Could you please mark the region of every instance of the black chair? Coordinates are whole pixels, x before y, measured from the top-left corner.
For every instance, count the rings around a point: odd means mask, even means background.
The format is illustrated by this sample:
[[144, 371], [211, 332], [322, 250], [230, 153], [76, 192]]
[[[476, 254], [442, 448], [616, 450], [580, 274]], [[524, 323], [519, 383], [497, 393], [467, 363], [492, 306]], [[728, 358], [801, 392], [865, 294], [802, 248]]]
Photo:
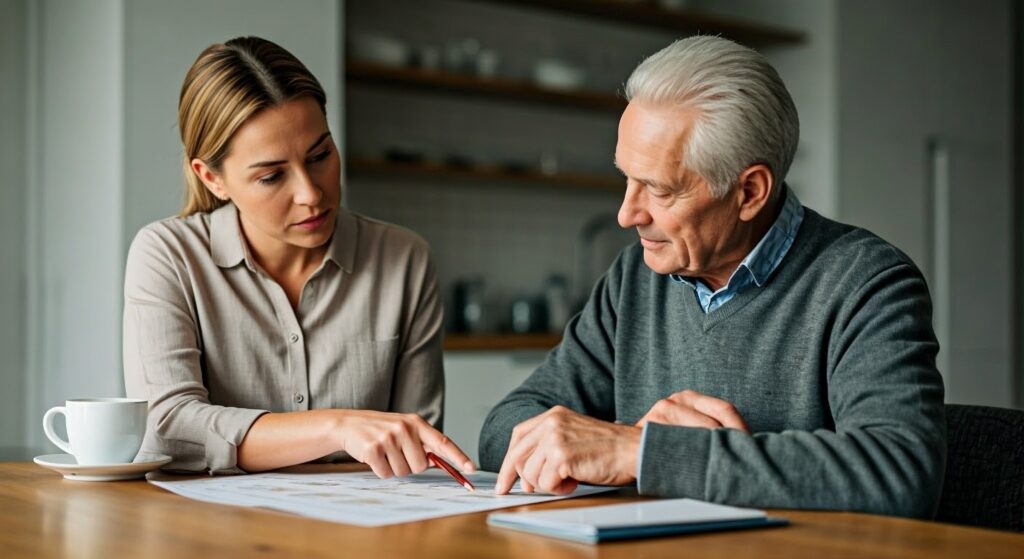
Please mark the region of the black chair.
[[946, 522], [1017, 531], [1024, 531], [1024, 411], [990, 407], [946, 404], [945, 408], [948, 431], [948, 453], [944, 486], [936, 520]]

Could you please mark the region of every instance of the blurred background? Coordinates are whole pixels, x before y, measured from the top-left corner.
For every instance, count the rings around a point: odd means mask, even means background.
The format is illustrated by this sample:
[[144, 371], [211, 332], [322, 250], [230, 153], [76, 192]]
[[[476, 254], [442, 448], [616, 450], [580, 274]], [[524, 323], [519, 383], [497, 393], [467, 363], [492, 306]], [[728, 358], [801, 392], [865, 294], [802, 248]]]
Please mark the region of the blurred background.
[[431, 243], [446, 303], [446, 432], [475, 458], [478, 430], [487, 410], [537, 366], [603, 270], [636, 234], [619, 231], [614, 218], [624, 186], [612, 165], [622, 85], [636, 63], [674, 40], [697, 32], [731, 37], [764, 53], [784, 77], [801, 115], [801, 142], [788, 181], [804, 204], [831, 218], [866, 227], [907, 252], [929, 278], [948, 402], [1017, 407], [1024, 405], [1021, 347], [1021, 149], [1024, 10], [1013, 0], [301, 0], [0, 0], [0, 459], [26, 459], [47, 449], [40, 420], [44, 411], [70, 397], [123, 395], [120, 339], [123, 265], [129, 243], [140, 226], [179, 212], [183, 195], [175, 106], [184, 74], [203, 47], [241, 35], [261, 35], [291, 50], [321, 80], [329, 96], [329, 120], [346, 160], [345, 204], [356, 211], [411, 228]]

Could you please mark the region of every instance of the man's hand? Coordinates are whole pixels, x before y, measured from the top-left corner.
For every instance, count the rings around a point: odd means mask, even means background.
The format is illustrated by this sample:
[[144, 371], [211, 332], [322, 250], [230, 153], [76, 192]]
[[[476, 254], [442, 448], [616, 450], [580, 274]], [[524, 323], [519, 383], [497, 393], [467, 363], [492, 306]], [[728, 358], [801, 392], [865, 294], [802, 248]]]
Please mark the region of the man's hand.
[[555, 407], [516, 426], [513, 430], [508, 450], [498, 476], [495, 491], [499, 495], [509, 493], [517, 476], [521, 479], [523, 490], [529, 493], [539, 491], [561, 495], [572, 492], [580, 482], [608, 485], [623, 485], [635, 481], [637, 455], [642, 430], [637, 427], [610, 423], [581, 415], [565, 407]]
[[702, 394], [692, 390], [685, 390], [658, 401], [636, 424], [639, 428], [650, 422], [671, 425], [710, 428], [726, 427], [749, 433], [749, 427], [733, 405], [727, 401]]

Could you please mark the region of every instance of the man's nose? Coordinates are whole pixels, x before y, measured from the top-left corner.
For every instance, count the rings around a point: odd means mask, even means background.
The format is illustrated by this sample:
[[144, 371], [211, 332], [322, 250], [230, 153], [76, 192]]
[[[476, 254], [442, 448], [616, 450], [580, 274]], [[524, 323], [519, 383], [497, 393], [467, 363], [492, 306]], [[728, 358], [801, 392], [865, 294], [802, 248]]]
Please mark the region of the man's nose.
[[623, 201], [620, 207], [617, 218], [619, 226], [625, 229], [647, 224], [650, 220], [650, 217], [644, 206], [642, 198], [642, 186], [634, 184], [628, 184], [626, 190]]

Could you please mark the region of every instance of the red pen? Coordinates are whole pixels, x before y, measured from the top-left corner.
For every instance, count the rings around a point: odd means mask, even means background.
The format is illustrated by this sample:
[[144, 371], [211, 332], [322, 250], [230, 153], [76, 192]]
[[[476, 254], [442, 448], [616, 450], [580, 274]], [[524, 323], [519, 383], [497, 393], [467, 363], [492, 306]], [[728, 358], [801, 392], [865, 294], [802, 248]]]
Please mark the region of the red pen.
[[454, 468], [441, 458], [432, 452], [427, 452], [426, 454], [429, 461], [439, 468], [445, 471], [464, 487], [471, 492], [476, 490], [472, 483]]

